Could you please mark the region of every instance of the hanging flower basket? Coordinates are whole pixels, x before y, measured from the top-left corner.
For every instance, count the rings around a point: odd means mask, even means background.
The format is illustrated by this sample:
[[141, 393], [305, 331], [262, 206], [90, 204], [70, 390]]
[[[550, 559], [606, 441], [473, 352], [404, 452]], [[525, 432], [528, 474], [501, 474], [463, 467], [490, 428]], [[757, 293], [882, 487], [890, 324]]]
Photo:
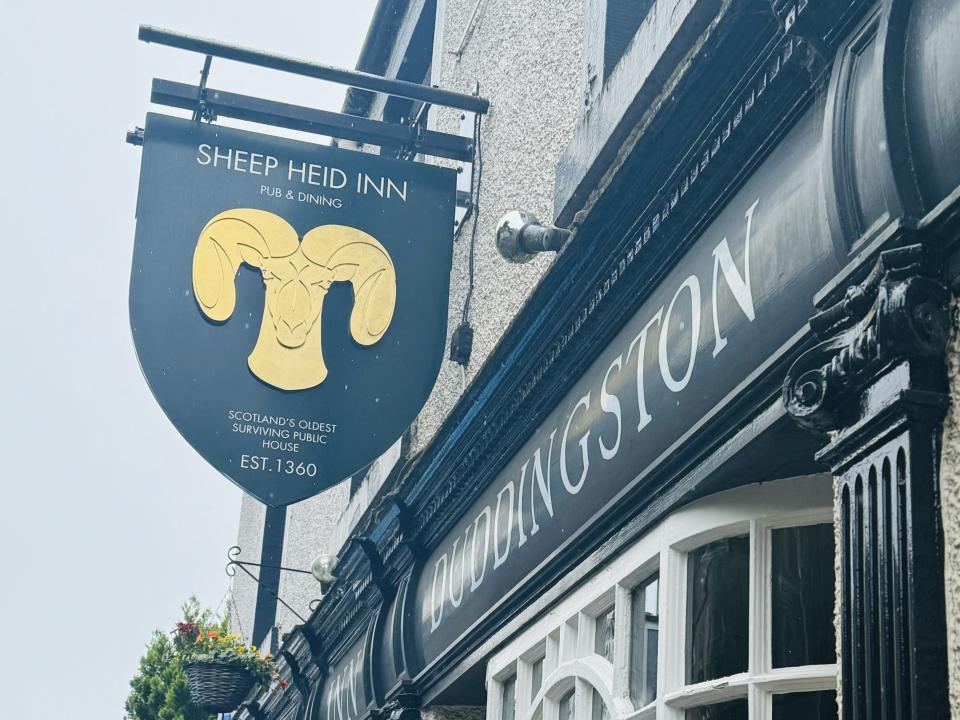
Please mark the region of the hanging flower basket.
[[254, 675], [244, 668], [232, 663], [204, 661], [184, 662], [184, 668], [188, 677], [188, 685], [192, 703], [199, 708], [212, 713], [226, 713], [234, 711], [247, 696], [256, 683]]
[[256, 647], [242, 643], [240, 636], [224, 632], [222, 628], [211, 629], [198, 622], [189, 621], [178, 624], [174, 632], [174, 646], [187, 675], [188, 687], [192, 703], [200, 709], [213, 713], [233, 712], [256, 686], [269, 686], [275, 679], [281, 687], [286, 684], [279, 680], [276, 667], [270, 654], [261, 657]]

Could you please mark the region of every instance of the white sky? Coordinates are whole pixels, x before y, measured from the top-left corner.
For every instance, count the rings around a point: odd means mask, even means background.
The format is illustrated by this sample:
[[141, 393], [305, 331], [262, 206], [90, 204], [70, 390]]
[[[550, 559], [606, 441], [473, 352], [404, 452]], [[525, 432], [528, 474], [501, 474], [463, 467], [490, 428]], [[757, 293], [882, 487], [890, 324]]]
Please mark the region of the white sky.
[[[135, 40], [141, 22], [336, 65], [354, 67], [376, 0], [324, 0], [279, 2], [168, 0], [82, 3], [61, 1], [56, 3], [6, 2], [0, 16], [0, 216], [3, 220], [4, 277], [0, 287], [4, 312], [0, 362], [0, 604], [6, 642], [0, 661], [1, 716], [18, 720], [121, 718], [129, 680], [153, 628], [171, 628], [182, 602], [193, 592], [211, 607], [220, 604], [228, 584], [224, 571], [226, 552], [236, 537], [241, 492], [203, 462], [175, 431], [152, 398], [138, 368], [129, 332], [127, 302], [140, 150], [124, 143], [124, 132], [144, 123], [152, 77], [196, 83], [202, 57]], [[343, 87], [214, 60], [209, 86], [339, 111]]]

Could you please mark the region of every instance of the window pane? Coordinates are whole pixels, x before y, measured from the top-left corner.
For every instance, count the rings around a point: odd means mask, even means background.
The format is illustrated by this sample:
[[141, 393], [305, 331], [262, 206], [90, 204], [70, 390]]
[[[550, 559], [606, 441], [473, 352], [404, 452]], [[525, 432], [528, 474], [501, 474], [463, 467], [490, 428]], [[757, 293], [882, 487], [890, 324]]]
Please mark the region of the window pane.
[[531, 670], [532, 677], [531, 686], [531, 701], [534, 699], [541, 688], [543, 680], [543, 672], [544, 658], [542, 657], [533, 663]]
[[827, 664], [836, 662], [834, 626], [834, 533], [832, 524], [799, 527], [772, 530], [772, 654], [774, 667], [782, 667], [815, 664]]
[[502, 720], [514, 720], [515, 716], [516, 696], [516, 674], [504, 681], [502, 688], [502, 701], [503, 705]]
[[748, 703], [746, 699], [742, 699], [709, 706], [704, 706], [687, 710], [685, 714], [685, 720], [748, 720]]
[[567, 694], [563, 696], [559, 702], [559, 720], [574, 720], [573, 710], [574, 698], [574, 690], [570, 690]]
[[773, 720], [838, 720], [838, 709], [835, 691], [822, 691], [820, 692], [810, 692], [773, 696]]
[[596, 690], [592, 690], [592, 720], [609, 720], [609, 714], [600, 694]]
[[597, 617], [595, 623], [595, 635], [594, 652], [599, 655], [605, 658], [612, 664], [614, 655], [614, 644], [615, 630], [614, 626], [615, 618], [615, 613], [614, 608], [611, 608]]
[[687, 683], [696, 683], [746, 671], [748, 666], [749, 558], [749, 536], [739, 536], [714, 542], [690, 552], [688, 557], [687, 618]]
[[629, 685], [631, 699], [635, 706], [642, 707], [656, 699], [657, 670], [658, 620], [658, 578], [655, 576], [633, 590], [631, 604], [632, 615], [631, 622], [630, 666]]

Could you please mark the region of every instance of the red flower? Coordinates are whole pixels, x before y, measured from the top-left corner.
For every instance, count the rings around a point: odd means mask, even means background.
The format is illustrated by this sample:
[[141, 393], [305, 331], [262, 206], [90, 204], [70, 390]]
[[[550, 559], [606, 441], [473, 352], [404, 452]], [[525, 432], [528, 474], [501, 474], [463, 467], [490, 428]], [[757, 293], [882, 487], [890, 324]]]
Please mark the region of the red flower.
[[192, 639], [197, 637], [199, 633], [199, 628], [194, 622], [177, 622], [175, 631], [178, 636], [182, 638]]
[[281, 690], [287, 687], [288, 683], [284, 680], [280, 680], [278, 684]]

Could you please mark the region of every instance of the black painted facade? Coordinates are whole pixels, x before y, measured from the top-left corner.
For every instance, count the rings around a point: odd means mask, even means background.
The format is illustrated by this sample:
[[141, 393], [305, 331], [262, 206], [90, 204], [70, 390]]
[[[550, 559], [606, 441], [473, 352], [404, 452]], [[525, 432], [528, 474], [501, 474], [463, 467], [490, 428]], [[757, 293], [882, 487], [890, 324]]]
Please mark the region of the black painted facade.
[[[305, 625], [289, 635], [281, 653], [288, 690], [252, 700], [241, 717], [319, 719], [329, 717], [331, 697], [342, 703], [338, 718], [414, 718], [428, 704], [483, 704], [483, 655], [510, 627], [511, 620], [546, 588], [583, 579], [569, 574], [586, 560], [611, 555], [679, 507], [719, 490], [783, 476], [829, 471], [839, 478], [842, 718], [949, 718], [939, 466], [941, 429], [950, 394], [944, 361], [956, 275], [960, 212], [960, 0], [715, 2], [714, 15], [698, 32], [696, 50], [671, 78], [670, 98], [642, 115], [645, 130], [620, 143], [616, 172], [575, 167], [577, 177], [596, 178], [594, 201], [574, 191], [556, 214], [574, 221], [574, 235], [428, 448], [405, 467], [393, 487], [371, 506], [340, 557], [337, 580]], [[774, 172], [764, 186], [786, 188], [769, 207], [758, 205], [770, 233], [819, 238], [830, 248], [813, 283], [791, 283], [789, 308], [803, 318], [762, 360], [728, 373], [731, 389], [694, 412], [675, 438], [596, 514], [575, 520], [575, 536], [509, 586], [442, 649], [424, 653], [417, 589], [437, 552], [538, 433], [615, 339], [697, 250], [697, 243], [759, 174]], [[782, 168], [769, 170], [769, 158], [782, 158]], [[610, 153], [593, 152], [598, 164]], [[788, 151], [806, 133], [797, 153]]]

